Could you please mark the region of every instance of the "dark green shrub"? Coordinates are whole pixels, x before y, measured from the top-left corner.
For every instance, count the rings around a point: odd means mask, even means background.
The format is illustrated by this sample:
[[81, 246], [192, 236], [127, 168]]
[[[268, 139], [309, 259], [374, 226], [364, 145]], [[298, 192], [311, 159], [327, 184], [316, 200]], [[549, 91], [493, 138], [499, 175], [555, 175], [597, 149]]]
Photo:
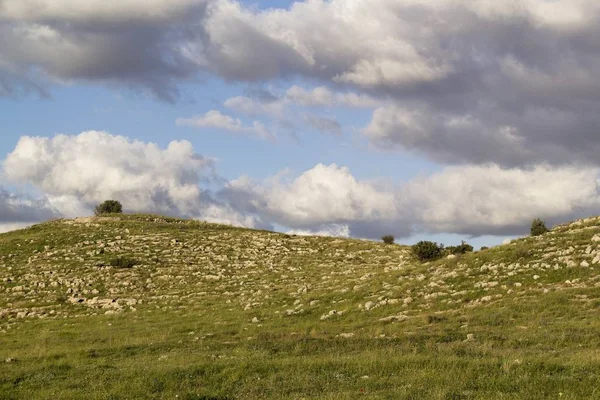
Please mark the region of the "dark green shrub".
[[394, 236], [392, 235], [385, 235], [380, 239], [386, 244], [393, 244], [395, 240]]
[[421, 241], [416, 244], [412, 246], [412, 251], [415, 256], [421, 261], [428, 261], [437, 259], [443, 256], [444, 248], [443, 244], [438, 245], [436, 242], [426, 241]]
[[464, 254], [468, 252], [472, 252], [474, 248], [470, 245], [464, 241], [463, 242], [462, 240], [461, 245], [455, 246], [450, 246], [446, 247], [446, 252], [449, 254], [459, 255], [460, 254]]
[[479, 249], [483, 251], [484, 250], [486, 250], [490, 248], [486, 246], [483, 246]]
[[98, 205], [95, 209], [95, 215], [109, 214], [114, 213], [122, 213], [122, 206], [120, 202], [115, 200], [108, 200]]
[[110, 260], [110, 265], [116, 268], [131, 268], [138, 264], [138, 261], [132, 258], [124, 257], [117, 257]]
[[530, 230], [531, 236], [538, 236], [548, 232], [548, 230], [546, 226], [544, 220], [543, 222], [540, 218], [536, 218], [532, 221]]

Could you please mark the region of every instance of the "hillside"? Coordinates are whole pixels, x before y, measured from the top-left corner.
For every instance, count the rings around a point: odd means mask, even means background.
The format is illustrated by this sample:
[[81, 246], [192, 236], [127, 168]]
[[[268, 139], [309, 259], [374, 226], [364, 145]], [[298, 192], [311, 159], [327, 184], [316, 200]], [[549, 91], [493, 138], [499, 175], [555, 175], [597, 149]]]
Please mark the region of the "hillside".
[[[0, 236], [0, 399], [28, 398], [93, 399], [171, 398], [196, 399], [352, 399], [356, 398], [469, 399], [600, 398], [600, 216], [555, 227], [547, 234], [455, 258], [422, 264], [413, 259], [409, 247], [335, 238], [296, 236], [146, 215], [57, 220]], [[136, 265], [112, 266], [117, 257]]]

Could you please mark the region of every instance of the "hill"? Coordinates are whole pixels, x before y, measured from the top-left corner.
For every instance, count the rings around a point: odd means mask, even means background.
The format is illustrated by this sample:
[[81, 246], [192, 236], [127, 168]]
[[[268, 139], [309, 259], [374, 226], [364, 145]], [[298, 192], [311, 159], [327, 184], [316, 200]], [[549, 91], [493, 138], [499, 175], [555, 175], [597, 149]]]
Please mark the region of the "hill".
[[303, 399], [475, 399], [600, 398], [600, 216], [558, 226], [542, 236], [519, 239], [510, 244], [422, 265], [411, 256], [410, 247], [336, 238], [296, 236], [147, 215], [130, 215], [52, 221], [0, 236], [0, 399], [140, 399]]

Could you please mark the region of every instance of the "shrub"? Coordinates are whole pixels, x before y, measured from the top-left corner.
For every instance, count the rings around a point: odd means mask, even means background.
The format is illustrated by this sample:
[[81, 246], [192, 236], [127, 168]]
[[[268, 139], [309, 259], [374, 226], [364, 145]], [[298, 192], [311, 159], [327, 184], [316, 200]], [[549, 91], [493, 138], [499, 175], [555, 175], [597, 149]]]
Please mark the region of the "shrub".
[[126, 257], [117, 257], [110, 260], [110, 265], [116, 268], [131, 268], [139, 263], [138, 262], [138, 261], [134, 259]]
[[536, 218], [532, 221], [530, 230], [531, 236], [538, 236], [548, 232], [548, 230], [546, 226], [544, 220], [543, 222], [540, 218]]
[[95, 209], [95, 215], [98, 215], [114, 213], [122, 213], [122, 206], [120, 202], [115, 200], [108, 200], [98, 205]]
[[395, 240], [394, 236], [392, 235], [385, 235], [380, 239], [386, 244], [393, 244]]
[[463, 242], [462, 240], [461, 245], [455, 246], [450, 246], [446, 248], [447, 253], [450, 254], [458, 255], [460, 254], [464, 254], [468, 252], [472, 252], [474, 248], [470, 245], [464, 241]]
[[436, 242], [426, 241], [421, 241], [416, 244], [412, 246], [412, 251], [415, 256], [421, 261], [427, 261], [434, 260], [440, 258], [443, 254], [444, 248], [443, 244], [438, 245]]
[[481, 251], [486, 250], [490, 248], [486, 246], [482, 246], [480, 250], [483, 250]]

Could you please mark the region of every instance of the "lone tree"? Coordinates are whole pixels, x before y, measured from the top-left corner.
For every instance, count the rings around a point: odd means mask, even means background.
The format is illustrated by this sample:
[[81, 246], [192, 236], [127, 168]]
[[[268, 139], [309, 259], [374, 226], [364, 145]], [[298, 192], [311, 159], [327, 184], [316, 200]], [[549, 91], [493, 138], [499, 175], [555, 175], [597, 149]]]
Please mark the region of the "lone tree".
[[98, 205], [95, 209], [95, 215], [109, 214], [114, 213], [122, 213], [122, 205], [119, 201], [113, 200], [108, 200]]
[[392, 235], [385, 235], [380, 239], [386, 244], [393, 244], [395, 240], [394, 236]]
[[543, 222], [540, 218], [536, 218], [532, 221], [530, 230], [531, 236], [538, 236], [548, 232], [548, 230], [546, 226], [544, 220]]

